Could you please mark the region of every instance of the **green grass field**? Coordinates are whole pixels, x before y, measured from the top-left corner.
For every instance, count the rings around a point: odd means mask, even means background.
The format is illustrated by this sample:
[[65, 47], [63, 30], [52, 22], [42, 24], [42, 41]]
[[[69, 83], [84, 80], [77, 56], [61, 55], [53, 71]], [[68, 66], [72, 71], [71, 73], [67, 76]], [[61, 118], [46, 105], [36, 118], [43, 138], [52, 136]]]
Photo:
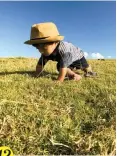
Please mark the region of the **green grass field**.
[[[53, 80], [57, 78], [56, 63], [49, 61], [45, 67], [43, 75], [38, 78], [33, 77], [33, 72], [37, 63], [37, 59], [25, 58], [1, 58], [0, 61], [0, 146], [9, 146], [13, 151], [15, 155], [26, 155], [32, 154], [37, 155], [48, 155], [53, 154], [58, 155], [62, 154], [71, 155], [98, 155], [96, 154], [105, 155], [115, 155], [115, 129], [116, 121], [115, 117], [116, 99], [116, 61], [114, 60], [107, 60], [103, 61], [97, 60], [91, 60], [87, 61], [92, 65], [94, 71], [98, 72], [98, 77], [94, 78], [84, 78], [78, 82], [71, 80], [66, 80], [62, 83], [58, 84]], [[80, 70], [81, 76], [83, 74]]]

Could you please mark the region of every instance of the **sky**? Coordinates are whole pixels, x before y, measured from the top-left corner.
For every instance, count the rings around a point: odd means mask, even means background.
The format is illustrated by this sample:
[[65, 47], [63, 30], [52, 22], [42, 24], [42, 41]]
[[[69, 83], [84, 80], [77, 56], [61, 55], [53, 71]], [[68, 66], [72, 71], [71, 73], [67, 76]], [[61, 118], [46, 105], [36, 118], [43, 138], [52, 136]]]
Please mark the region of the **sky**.
[[31, 26], [34, 24], [46, 22], [53, 22], [57, 25], [60, 35], [63, 35], [65, 37], [64, 40], [72, 43], [76, 46], [81, 48], [84, 52], [86, 58], [116, 58], [116, 1], [4, 1], [0, 1], [0, 57], [28, 57], [39, 58], [40, 54], [37, 49], [29, 45], [24, 44], [25, 41], [30, 39], [30, 34]]

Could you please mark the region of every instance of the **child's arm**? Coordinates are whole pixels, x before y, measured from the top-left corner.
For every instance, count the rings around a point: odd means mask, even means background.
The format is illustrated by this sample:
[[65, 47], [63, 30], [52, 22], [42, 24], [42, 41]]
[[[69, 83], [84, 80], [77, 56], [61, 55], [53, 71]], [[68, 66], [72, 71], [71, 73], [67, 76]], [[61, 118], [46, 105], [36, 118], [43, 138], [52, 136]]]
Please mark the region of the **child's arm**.
[[63, 82], [67, 73], [67, 68], [60, 68], [59, 75], [57, 79], [58, 81]]
[[43, 70], [44, 67], [48, 60], [45, 60], [44, 56], [42, 59], [42, 55], [38, 62], [36, 66], [36, 70], [34, 75], [37, 76], [39, 76]]
[[35, 74], [35, 76], [37, 76], [41, 73], [43, 69], [42, 65], [37, 64]]

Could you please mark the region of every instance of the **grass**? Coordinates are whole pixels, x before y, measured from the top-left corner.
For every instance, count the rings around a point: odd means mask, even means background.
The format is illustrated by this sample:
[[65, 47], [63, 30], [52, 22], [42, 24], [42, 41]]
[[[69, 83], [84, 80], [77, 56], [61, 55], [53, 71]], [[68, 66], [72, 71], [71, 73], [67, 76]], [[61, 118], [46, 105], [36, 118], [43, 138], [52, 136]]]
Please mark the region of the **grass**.
[[[116, 82], [115, 60], [107, 60], [103, 61], [97, 60], [89, 60], [89, 62], [92, 66], [94, 70], [98, 73], [98, 77], [94, 78], [84, 78], [78, 82], [67, 80], [60, 84], [58, 84], [53, 81], [57, 76], [56, 63], [50, 61], [45, 67], [45, 71], [44, 76], [37, 78], [33, 77], [33, 73], [38, 59], [20, 58], [1, 58], [0, 61], [0, 146], [9, 146], [13, 151], [15, 155], [24, 155], [29, 154], [48, 155], [52, 154], [57, 155], [76, 155], [111, 155], [115, 155], [115, 126], [116, 118], [115, 120], [116, 90], [115, 84]], [[80, 70], [81, 76], [83, 74]]]

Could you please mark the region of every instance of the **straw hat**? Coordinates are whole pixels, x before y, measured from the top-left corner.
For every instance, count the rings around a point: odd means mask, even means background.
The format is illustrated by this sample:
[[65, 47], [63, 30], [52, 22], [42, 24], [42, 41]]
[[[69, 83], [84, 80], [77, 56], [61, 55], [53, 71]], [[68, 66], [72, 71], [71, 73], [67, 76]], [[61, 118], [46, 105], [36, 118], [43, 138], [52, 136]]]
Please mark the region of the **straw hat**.
[[32, 25], [31, 29], [30, 40], [23, 42], [26, 44], [32, 45], [33, 44], [43, 43], [50, 42], [59, 41], [64, 39], [64, 36], [61, 36], [59, 33], [57, 28], [55, 24], [51, 22], [46, 22], [48, 23], [41, 23]]

